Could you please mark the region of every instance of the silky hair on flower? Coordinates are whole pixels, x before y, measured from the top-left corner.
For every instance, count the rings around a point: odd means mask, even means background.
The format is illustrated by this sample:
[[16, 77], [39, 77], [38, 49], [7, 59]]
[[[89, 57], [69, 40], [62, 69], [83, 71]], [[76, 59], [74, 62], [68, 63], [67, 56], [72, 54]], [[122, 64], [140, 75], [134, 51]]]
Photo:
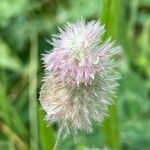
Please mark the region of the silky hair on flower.
[[101, 124], [106, 117], [108, 113], [108, 106], [112, 104], [112, 100], [116, 90], [118, 77], [118, 73], [115, 68], [117, 64], [112, 57], [120, 50], [120, 46], [114, 46], [114, 42], [109, 39], [104, 42], [102, 41], [102, 37], [105, 31], [104, 26], [97, 21], [93, 21], [87, 22], [81, 20], [76, 23], [67, 23], [63, 29], [59, 28], [59, 33], [53, 37], [51, 43], [53, 47], [52, 51], [45, 54], [43, 54], [43, 59], [45, 70], [44, 82], [41, 89], [40, 96], [40, 102], [42, 106], [46, 113], [46, 118], [49, 122], [53, 123], [54, 122], [58, 123], [59, 127], [64, 130], [66, 135], [71, 134], [76, 135], [80, 130], [84, 130], [88, 132], [91, 132], [93, 128], [93, 122], [98, 122]]

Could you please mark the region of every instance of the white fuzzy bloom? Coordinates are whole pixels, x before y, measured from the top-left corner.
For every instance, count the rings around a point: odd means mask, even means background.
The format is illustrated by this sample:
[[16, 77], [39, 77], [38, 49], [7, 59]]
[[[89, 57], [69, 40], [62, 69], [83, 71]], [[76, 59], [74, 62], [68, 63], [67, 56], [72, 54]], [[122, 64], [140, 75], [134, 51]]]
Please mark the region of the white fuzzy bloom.
[[115, 70], [115, 64], [112, 58], [112, 56], [118, 51], [118, 47], [113, 47], [113, 43], [109, 40], [103, 43], [101, 42], [104, 31], [104, 26], [101, 26], [99, 22], [93, 21], [86, 23], [84, 21], [80, 21], [79, 23], [73, 24], [68, 23], [64, 29], [59, 29], [59, 34], [52, 39], [53, 51], [45, 54], [43, 58], [45, 67], [45, 74], [44, 83], [41, 89], [40, 96], [40, 101], [43, 108], [46, 112], [47, 116], [46, 117], [49, 122], [57, 122], [60, 126], [60, 127], [65, 129], [67, 133], [71, 133], [76, 134], [78, 130], [92, 131], [92, 123], [96, 121], [102, 123], [107, 114], [108, 105], [112, 104], [112, 97], [114, 94], [117, 85], [116, 81], [118, 78], [118, 74]]

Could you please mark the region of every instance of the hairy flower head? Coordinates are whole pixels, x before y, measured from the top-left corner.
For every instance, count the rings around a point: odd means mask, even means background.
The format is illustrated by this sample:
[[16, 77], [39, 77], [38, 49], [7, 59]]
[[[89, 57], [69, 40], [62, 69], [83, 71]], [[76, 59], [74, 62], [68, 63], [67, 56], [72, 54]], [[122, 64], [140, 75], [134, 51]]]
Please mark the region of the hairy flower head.
[[53, 46], [53, 51], [43, 55], [43, 59], [45, 67], [45, 74], [44, 83], [41, 89], [40, 97], [40, 101], [43, 107], [47, 114], [47, 120], [51, 122], [57, 122], [60, 126], [66, 130], [66, 133], [72, 133], [72, 132], [76, 134], [78, 130], [92, 131], [92, 122], [97, 121], [101, 123], [103, 121], [107, 114], [108, 105], [111, 104], [111, 100], [114, 93], [117, 85], [116, 81], [118, 77], [118, 74], [115, 70], [115, 63], [111, 57], [118, 51], [119, 47], [114, 47], [112, 42], [109, 40], [103, 43], [102, 40], [102, 36], [104, 33], [104, 27], [99, 22], [93, 21], [87, 23], [83, 21], [79, 21], [78, 23], [74, 24], [67, 23], [64, 29], [59, 29], [59, 33], [53, 37], [52, 42], [50, 42]]

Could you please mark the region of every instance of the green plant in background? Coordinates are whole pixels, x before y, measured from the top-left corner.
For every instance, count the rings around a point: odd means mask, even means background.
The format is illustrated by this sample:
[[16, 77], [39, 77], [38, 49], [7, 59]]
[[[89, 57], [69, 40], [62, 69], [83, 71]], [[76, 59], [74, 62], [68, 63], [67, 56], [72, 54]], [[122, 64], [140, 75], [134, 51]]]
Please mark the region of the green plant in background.
[[[39, 55], [49, 48], [44, 39], [50, 37], [50, 34], [57, 32], [56, 26], [68, 21], [74, 21], [82, 17], [88, 20], [101, 18], [102, 22], [106, 24], [106, 37], [110, 36], [121, 45], [124, 52], [122, 55], [117, 58], [120, 62], [120, 70], [122, 78], [118, 90], [117, 109], [113, 110], [117, 110], [113, 117], [108, 118], [109, 126], [104, 124], [104, 130], [95, 124], [94, 129], [94, 133], [87, 135], [83, 133], [79, 135], [76, 144], [69, 138], [62, 145], [62, 150], [73, 149], [79, 150], [97, 148], [103, 149], [104, 147], [108, 147], [125, 150], [149, 150], [150, 146], [149, 142], [150, 136], [150, 130], [149, 126], [150, 122], [150, 59], [149, 60], [150, 52], [150, 0], [110, 0], [91, 0], [78, 0], [74, 1], [66, 0], [36, 0], [32, 1], [26, 0], [20, 1], [22, 0], [1, 0], [0, 3], [0, 149], [7, 150], [7, 149], [11, 150], [30, 149], [30, 146], [36, 144], [39, 150], [51, 150], [55, 141], [57, 126], [53, 126], [47, 127], [44, 117], [44, 113], [42, 110], [38, 111], [37, 117], [37, 121], [33, 123], [32, 115], [36, 117], [37, 110], [41, 108], [37, 106], [33, 111], [32, 106], [28, 106], [30, 102], [36, 107], [36, 99], [40, 96], [35, 94], [39, 92], [39, 88], [41, 85], [41, 77], [43, 73], [41, 69], [41, 63]], [[29, 82], [32, 78], [37, 79], [37, 84], [35, 81]], [[37, 131], [38, 126], [38, 138], [36, 131], [34, 134], [33, 130]], [[35, 128], [30, 125], [35, 123]], [[34, 138], [34, 140], [30, 137], [31, 133]], [[37, 66], [37, 68], [32, 69], [33, 66]], [[29, 90], [30, 92], [30, 101], [29, 99]], [[33, 60], [31, 61], [32, 56], [33, 54]], [[110, 130], [110, 127], [115, 127]], [[37, 31], [33, 33], [30, 31]]]

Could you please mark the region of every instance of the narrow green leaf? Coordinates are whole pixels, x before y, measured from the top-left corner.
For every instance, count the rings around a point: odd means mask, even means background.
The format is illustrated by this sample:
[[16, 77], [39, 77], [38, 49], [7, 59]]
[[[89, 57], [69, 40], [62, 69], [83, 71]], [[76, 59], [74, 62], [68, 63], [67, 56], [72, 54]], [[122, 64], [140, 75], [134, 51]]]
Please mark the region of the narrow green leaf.
[[[122, 27], [122, 22], [125, 22], [122, 18], [121, 1], [119, 0], [105, 0], [103, 6], [102, 21], [105, 25], [106, 29], [106, 31], [104, 39], [106, 39], [111, 36], [113, 39], [117, 40], [123, 34], [124, 30], [124, 24]], [[105, 120], [103, 128], [104, 132], [106, 146], [110, 149], [113, 150], [121, 150], [120, 145], [119, 129], [118, 122], [118, 106], [113, 104], [113, 105], [110, 106], [109, 110], [109, 114], [110, 116]]]
[[31, 34], [30, 32], [30, 42], [31, 44], [30, 49], [30, 53], [29, 70], [29, 114], [30, 132], [30, 149], [37, 150], [39, 149], [38, 144], [38, 129], [37, 106], [37, 80], [38, 62], [38, 36], [37, 31], [33, 30]]
[[1, 40], [0, 41], [0, 68], [7, 69], [19, 72], [20, 70], [21, 72], [22, 66], [21, 62], [19, 58], [19, 57], [16, 56], [14, 52], [13, 54], [12, 51], [8, 46], [6, 43]]
[[44, 112], [41, 110], [37, 112], [39, 112], [39, 129], [40, 141], [42, 149], [43, 150], [52, 150], [55, 142], [55, 136], [53, 128], [49, 126], [48, 128], [47, 123], [44, 119]]

